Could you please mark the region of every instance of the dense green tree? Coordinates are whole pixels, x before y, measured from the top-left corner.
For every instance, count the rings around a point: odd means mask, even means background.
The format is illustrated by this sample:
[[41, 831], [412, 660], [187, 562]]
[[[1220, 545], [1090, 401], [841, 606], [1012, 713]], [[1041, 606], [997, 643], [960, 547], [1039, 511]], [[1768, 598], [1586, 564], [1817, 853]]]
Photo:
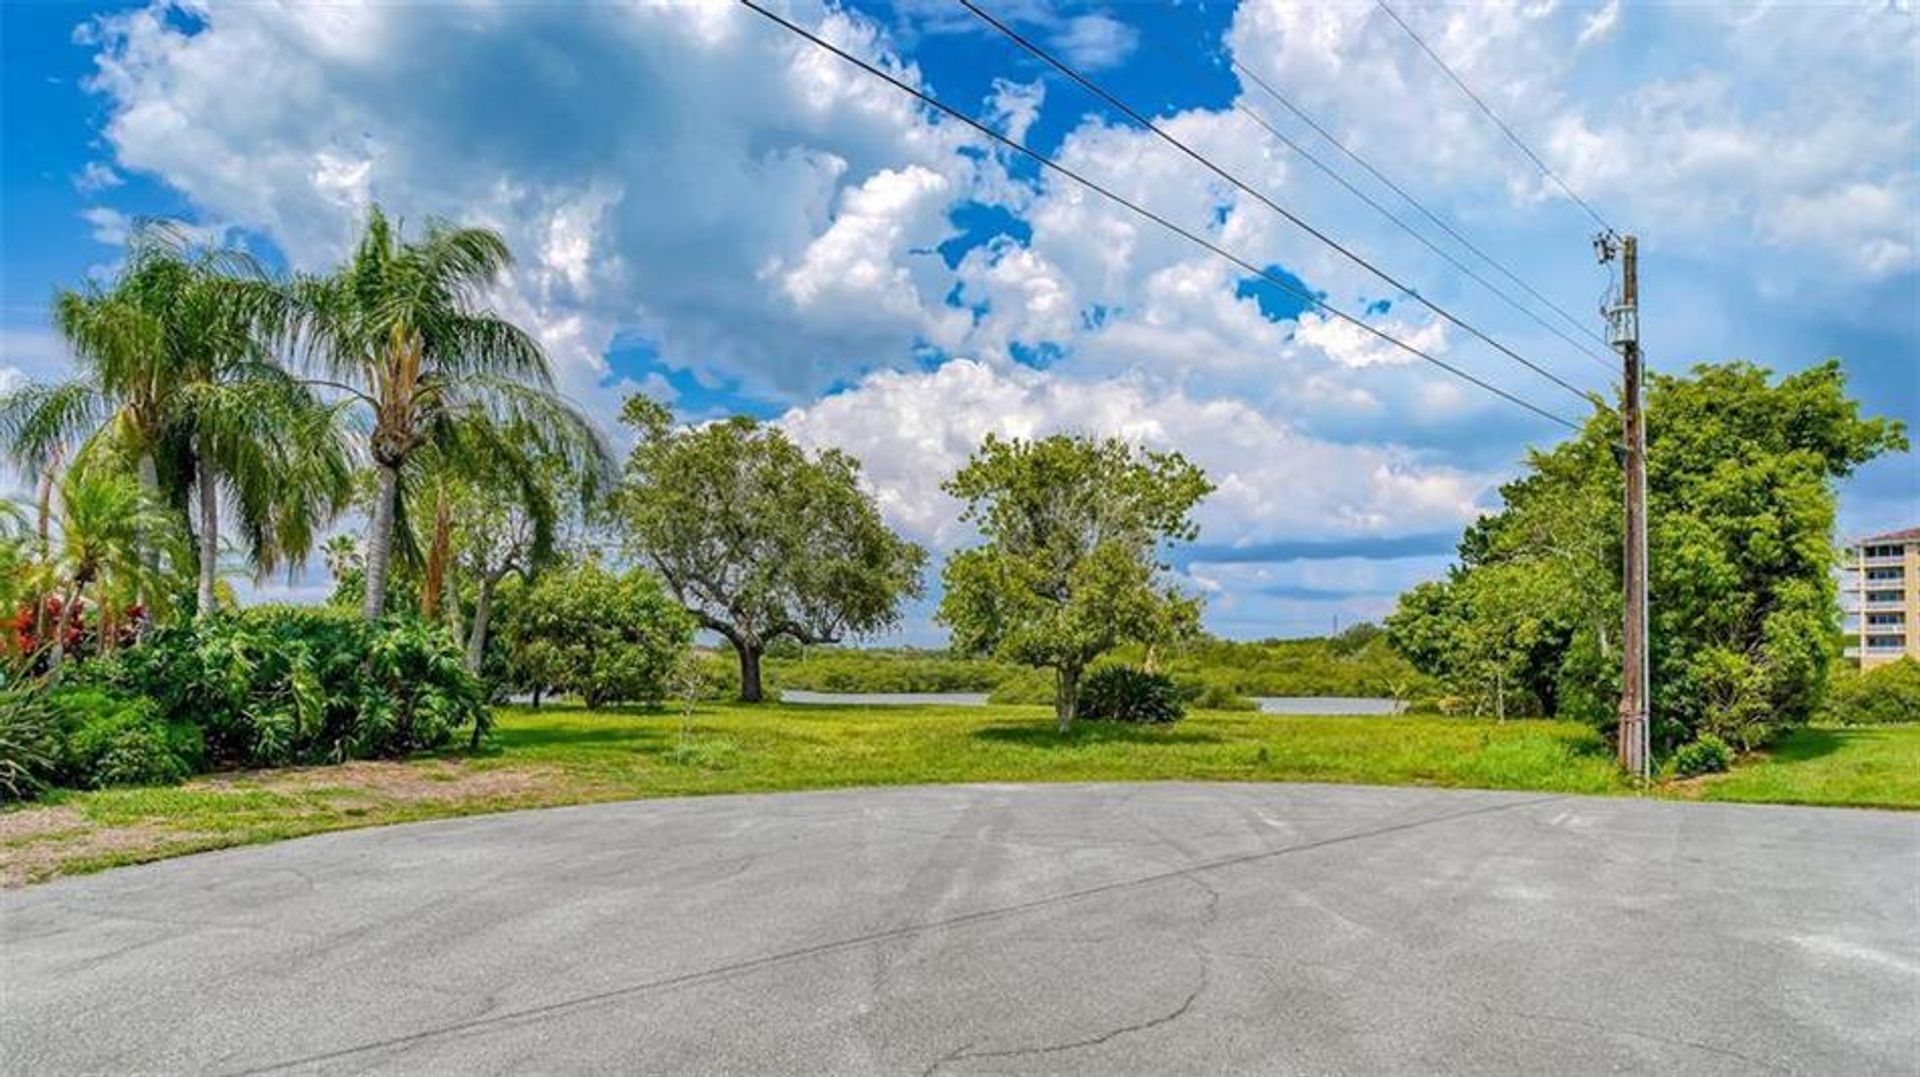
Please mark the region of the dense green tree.
[[579, 694], [590, 708], [621, 701], [659, 702], [668, 693], [675, 670], [691, 641], [692, 620], [651, 572], [636, 568], [617, 575], [590, 558], [577, 566], [547, 571], [516, 597], [502, 630], [510, 664], [517, 668], [512, 680], [539, 690]]
[[[1810, 716], [1825, 686], [1839, 613], [1832, 574], [1835, 482], [1875, 455], [1906, 447], [1900, 423], [1861, 416], [1836, 361], [1777, 379], [1751, 363], [1703, 364], [1684, 376], [1654, 375], [1647, 396], [1652, 682], [1656, 740], [1668, 746], [1706, 732], [1747, 748]], [[1621, 475], [1616, 456], [1619, 417], [1600, 413], [1574, 439], [1531, 456], [1527, 474], [1502, 489], [1503, 509], [1469, 528], [1449, 580], [1409, 591], [1387, 625], [1397, 645], [1425, 670], [1445, 678], [1455, 691], [1484, 700], [1491, 683], [1517, 689], [1531, 708], [1578, 717], [1611, 730], [1619, 676]]]
[[369, 446], [375, 469], [364, 562], [363, 614], [372, 621], [385, 609], [404, 474], [416, 454], [431, 443], [447, 454], [464, 451], [461, 431], [480, 424], [520, 428], [539, 440], [541, 449], [581, 468], [603, 466], [606, 449], [586, 419], [554, 393], [547, 357], [532, 336], [484, 306], [484, 294], [511, 263], [504, 240], [492, 230], [431, 223], [422, 237], [411, 241], [375, 207], [353, 256], [331, 276], [296, 281], [287, 318], [297, 329], [305, 359], [326, 384], [364, 408], [371, 422]]
[[951, 629], [954, 650], [1055, 670], [1057, 721], [1065, 731], [1075, 715], [1080, 678], [1095, 659], [1122, 643], [1166, 644], [1196, 632], [1200, 603], [1164, 580], [1163, 548], [1198, 535], [1191, 511], [1213, 489], [1201, 470], [1176, 453], [1142, 452], [1118, 440], [1062, 435], [1031, 441], [988, 436], [967, 464], [943, 486], [966, 505], [962, 518], [978, 526], [983, 544], [955, 554], [945, 567], [939, 620]]
[[639, 395], [628, 399], [623, 418], [639, 434], [616, 497], [616, 514], [632, 552], [656, 570], [700, 626], [722, 636], [739, 656], [741, 700], [755, 703], [763, 697], [761, 664], [768, 647], [783, 637], [805, 644], [830, 643], [897, 624], [901, 599], [918, 594], [925, 551], [891, 533], [859, 483], [859, 463], [834, 449], [809, 455], [778, 428], [741, 416], [701, 426], [676, 426], [666, 407]]

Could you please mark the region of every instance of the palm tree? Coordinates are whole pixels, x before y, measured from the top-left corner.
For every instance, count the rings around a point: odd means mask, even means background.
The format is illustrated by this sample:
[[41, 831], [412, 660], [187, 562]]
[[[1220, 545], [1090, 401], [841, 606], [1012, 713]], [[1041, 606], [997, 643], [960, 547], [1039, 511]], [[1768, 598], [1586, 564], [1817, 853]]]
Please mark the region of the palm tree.
[[140, 605], [144, 594], [164, 597], [170, 591], [149, 553], [175, 530], [175, 519], [122, 472], [111, 467], [76, 466], [66, 470], [59, 483], [57, 534], [49, 566], [61, 599], [53, 634], [51, 664], [56, 669], [66, 656], [68, 638], [81, 605], [90, 601], [95, 612], [97, 636], [103, 649], [111, 648], [117, 619], [131, 605]]
[[533, 337], [483, 305], [485, 292], [511, 263], [510, 251], [496, 231], [432, 222], [420, 239], [408, 241], [376, 206], [355, 252], [332, 276], [297, 281], [293, 293], [304, 359], [321, 381], [363, 407], [371, 420], [370, 448], [376, 481], [367, 534], [363, 614], [370, 620], [382, 615], [393, 557], [403, 471], [423, 446], [436, 445], [446, 452], [461, 452], [455, 431], [468, 422], [524, 426], [535, 432], [543, 447], [583, 465], [607, 459], [607, 449], [584, 417], [555, 395], [547, 358]]
[[[55, 323], [72, 348], [80, 373], [64, 384], [26, 386], [0, 399], [0, 445], [16, 464], [51, 480], [51, 466], [78, 444], [78, 458], [111, 457], [127, 463], [147, 501], [185, 513], [190, 493], [198, 492], [199, 614], [211, 614], [220, 540], [220, 497], [223, 486], [239, 514], [242, 537], [261, 571], [308, 554], [314, 534], [345, 505], [351, 464], [338, 425], [308, 389], [273, 362], [267, 335], [284, 317], [285, 298], [253, 260], [235, 251], [191, 247], [173, 225], [154, 221], [135, 231], [124, 265], [110, 286], [60, 292], [54, 301]], [[155, 547], [144, 543], [149, 575], [157, 568]]]

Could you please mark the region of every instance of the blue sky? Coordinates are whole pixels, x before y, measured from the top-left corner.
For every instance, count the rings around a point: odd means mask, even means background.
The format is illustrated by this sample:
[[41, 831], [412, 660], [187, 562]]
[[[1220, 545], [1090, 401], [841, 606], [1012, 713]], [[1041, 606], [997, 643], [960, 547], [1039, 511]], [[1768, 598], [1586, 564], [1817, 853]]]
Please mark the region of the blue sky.
[[[1234, 636], [1297, 635], [1384, 612], [1399, 589], [1445, 569], [1452, 538], [1554, 426], [1424, 364], [1057, 180], [735, 6], [492, 5], [0, 5], [5, 152], [0, 218], [0, 381], [60, 376], [65, 357], [44, 323], [48, 295], [112, 264], [128, 219], [176, 215], [283, 265], [322, 268], [340, 255], [370, 200], [414, 221], [437, 215], [501, 228], [520, 257], [495, 301], [543, 337], [570, 395], [603, 419], [633, 390], [657, 394], [692, 418], [745, 410], [856, 454], [894, 526], [941, 551], [967, 539], [937, 483], [983, 434], [1086, 429], [1189, 452], [1220, 484], [1180, 570], [1210, 598], [1209, 626]], [[1870, 411], [1920, 420], [1920, 151], [1914, 14], [1905, 3], [1826, 9], [1539, 3], [1407, 8], [1406, 19], [1587, 199], [1643, 238], [1644, 336], [1657, 369], [1741, 356], [1785, 371], [1837, 354]], [[1606, 389], [1610, 374], [1411, 239], [1234, 109], [1244, 105], [1410, 221], [1421, 219], [1225, 64], [1237, 59], [1563, 309], [1587, 318], [1607, 283], [1587, 243], [1592, 227], [1379, 12], [1362, 5], [1268, 3], [1094, 4], [999, 0], [986, 6], [1249, 183], [1504, 344], [1582, 388]], [[1581, 405], [1170, 150], [951, 3], [924, 0], [827, 6], [795, 0], [792, 17], [1355, 316], [1545, 408], [1577, 418]], [[1842, 526], [1849, 534], [1918, 522], [1920, 481], [1912, 455], [1871, 464], [1843, 490]], [[311, 577], [262, 589], [304, 598], [326, 587]], [[1431, 227], [1428, 238], [1501, 280]], [[917, 609], [906, 637], [938, 639]]]

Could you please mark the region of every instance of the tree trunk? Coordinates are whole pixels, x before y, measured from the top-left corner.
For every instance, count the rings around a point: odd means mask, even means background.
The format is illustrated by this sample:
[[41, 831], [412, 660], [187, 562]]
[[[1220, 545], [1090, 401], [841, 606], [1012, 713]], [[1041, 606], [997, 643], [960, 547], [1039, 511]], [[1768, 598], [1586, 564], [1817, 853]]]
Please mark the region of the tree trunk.
[[476, 597], [476, 605], [466, 648], [465, 667], [470, 674], [479, 675], [482, 665], [490, 618], [490, 610], [494, 584], [490, 577], [483, 577], [480, 581]]
[[56, 622], [52, 653], [50, 659], [50, 669], [58, 669], [66, 657], [66, 640], [79, 594], [78, 585], [69, 588], [62, 601], [61, 610]]
[[370, 622], [383, 615], [392, 550], [395, 506], [398, 477], [397, 467], [376, 462], [377, 482], [375, 501], [369, 524], [365, 570], [365, 592], [363, 604], [363, 617]]
[[450, 554], [450, 506], [443, 491], [435, 491], [434, 527], [425, 568], [421, 596], [420, 611], [422, 619], [432, 622], [440, 611], [439, 604], [444, 590], [447, 566]]
[[203, 453], [202, 465], [198, 483], [200, 504], [199, 565], [196, 618], [203, 621], [209, 618], [215, 610], [215, 590], [219, 537], [218, 488], [206, 466]]
[[[143, 528], [137, 537], [141, 562], [146, 571], [146, 578], [141, 580], [136, 592], [136, 602], [144, 607], [150, 605], [147, 590], [151, 580], [158, 575], [159, 554]], [[158, 504], [160, 492], [156, 461], [150, 452], [142, 451], [137, 463], [137, 481], [143, 496], [151, 503]]]
[[1068, 732], [1077, 710], [1078, 683], [1081, 671], [1077, 668], [1059, 667], [1056, 671], [1056, 714], [1058, 731], [1063, 734]]
[[735, 646], [738, 654], [741, 674], [740, 701], [746, 703], [758, 703], [763, 701], [763, 693], [761, 671], [761, 660], [764, 648], [760, 646], [736, 641]]

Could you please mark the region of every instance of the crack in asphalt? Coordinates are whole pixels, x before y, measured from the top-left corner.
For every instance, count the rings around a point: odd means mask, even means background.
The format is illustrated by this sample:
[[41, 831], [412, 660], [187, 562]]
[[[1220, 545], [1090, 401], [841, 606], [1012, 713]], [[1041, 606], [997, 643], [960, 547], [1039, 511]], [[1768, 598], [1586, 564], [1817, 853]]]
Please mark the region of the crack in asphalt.
[[787, 950], [497, 1014], [473, 1018], [350, 1046], [232, 1071], [228, 1077], [249, 1077], [412, 1045], [490, 1026], [507, 1027], [645, 994], [723, 980], [740, 974], [939, 930], [969, 926], [1171, 881], [1188, 880], [1199, 874], [1477, 816], [1531, 807], [1567, 799], [1566, 795], [1550, 795], [1505, 802], [1364, 829], [1322, 839], [1224, 857], [1012, 904]]
[[1186, 1016], [1211, 985], [1214, 955], [1204, 941], [1204, 932], [1217, 922], [1221, 896], [1218, 889], [1197, 874], [1183, 878], [1199, 887], [1207, 896], [1193, 939], [1194, 954], [1199, 960], [1199, 979], [1193, 990], [1171, 1011], [1148, 1019], [1119, 1026], [1090, 1037], [1042, 1045], [974, 1052], [972, 1041], [936, 1059], [923, 1070], [922, 1077], [929, 1077], [944, 1066], [973, 1059], [1002, 1059], [1052, 1054], [1098, 1046], [1121, 1036], [1145, 1031], [1170, 1024]]

